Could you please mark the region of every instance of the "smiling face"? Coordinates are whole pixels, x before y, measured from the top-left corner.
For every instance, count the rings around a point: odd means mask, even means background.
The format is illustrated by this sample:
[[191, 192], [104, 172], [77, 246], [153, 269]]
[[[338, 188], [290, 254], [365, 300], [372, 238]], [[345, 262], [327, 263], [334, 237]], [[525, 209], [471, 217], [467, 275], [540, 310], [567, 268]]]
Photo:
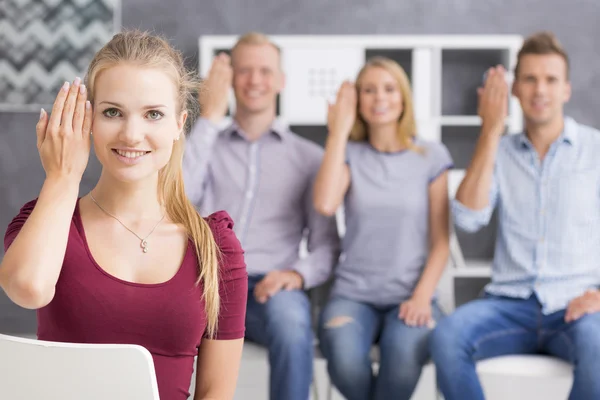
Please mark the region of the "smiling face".
[[402, 96], [399, 83], [390, 72], [383, 68], [373, 66], [366, 69], [360, 79], [358, 92], [359, 110], [361, 116], [369, 127], [397, 124], [403, 110], [403, 105]]
[[236, 48], [232, 56], [233, 78], [233, 87], [236, 99], [236, 107], [242, 112], [249, 114], [257, 114], [275, 111], [277, 96], [283, 87], [284, 78], [280, 66], [280, 57], [276, 48], [268, 44], [243, 44]]
[[156, 177], [158, 173], [169, 161], [173, 148], [173, 144], [182, 131], [187, 114], [181, 113], [177, 98], [177, 91], [173, 79], [160, 68], [144, 68], [129, 64], [120, 64], [104, 70], [98, 75], [94, 84], [94, 118], [92, 127], [94, 148], [97, 157], [106, 172], [119, 181], [131, 182]]
[[521, 57], [518, 72], [513, 85], [513, 94], [519, 99], [526, 121], [530, 124], [537, 126], [544, 126], [562, 118], [564, 104], [570, 99], [571, 87], [567, 77], [567, 65], [564, 59], [558, 54], [528, 54]]

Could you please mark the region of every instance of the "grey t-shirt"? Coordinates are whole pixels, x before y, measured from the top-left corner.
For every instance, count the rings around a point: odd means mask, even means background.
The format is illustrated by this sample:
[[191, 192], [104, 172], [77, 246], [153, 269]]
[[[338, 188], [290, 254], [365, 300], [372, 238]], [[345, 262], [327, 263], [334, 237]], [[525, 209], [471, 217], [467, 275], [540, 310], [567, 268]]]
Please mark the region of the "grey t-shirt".
[[347, 162], [350, 168], [351, 182], [344, 201], [346, 231], [342, 244], [342, 255], [335, 272], [336, 276], [332, 294], [377, 305], [396, 305], [410, 297], [420, 277], [428, 256], [429, 248], [429, 184], [442, 173], [453, 166], [453, 161], [446, 147], [441, 143], [416, 139], [415, 144], [425, 150], [422, 154], [411, 150], [389, 153], [379, 152], [367, 142], [349, 142], [347, 148]]

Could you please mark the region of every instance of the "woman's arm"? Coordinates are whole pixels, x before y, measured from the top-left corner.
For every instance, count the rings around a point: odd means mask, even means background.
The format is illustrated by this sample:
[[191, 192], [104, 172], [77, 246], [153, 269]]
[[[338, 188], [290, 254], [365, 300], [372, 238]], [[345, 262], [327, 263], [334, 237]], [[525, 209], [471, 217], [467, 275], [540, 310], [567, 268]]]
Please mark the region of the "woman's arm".
[[430, 184], [429, 190], [430, 206], [429, 212], [430, 236], [430, 241], [431, 247], [426, 265], [420, 280], [413, 293], [413, 297], [422, 297], [431, 300], [449, 258], [449, 218], [448, 172], [446, 171]]
[[429, 210], [430, 238], [430, 252], [422, 275], [410, 299], [400, 306], [399, 316], [408, 326], [425, 326], [431, 321], [431, 300], [449, 258], [449, 217], [448, 173], [446, 170], [429, 185], [430, 206]]
[[65, 84], [57, 95], [50, 118], [43, 110], [36, 128], [37, 134], [37, 145], [43, 167], [46, 173], [46, 178], [36, 203], [23, 208], [20, 215], [9, 225], [5, 238], [5, 255], [0, 266], [0, 286], [14, 303], [24, 308], [35, 309], [43, 307], [52, 300], [65, 255], [70, 227], [79, 191], [79, 185], [89, 159], [92, 112], [84, 87], [77, 78], [73, 85]]
[[333, 216], [342, 202], [350, 184], [350, 171], [346, 162], [346, 147], [349, 136], [356, 117], [357, 98], [355, 86], [348, 82], [344, 82], [338, 91], [336, 103], [328, 107], [328, 135], [325, 147], [325, 153], [315, 180], [313, 198], [314, 207], [317, 212], [326, 216]]
[[[62, 181], [47, 180], [44, 184], [35, 206], [29, 205], [22, 210], [20, 215], [9, 226], [5, 240], [6, 253], [0, 265], [0, 286], [14, 303], [21, 307], [29, 309], [38, 309], [49, 303], [54, 296], [55, 286], [61, 270], [67, 246], [69, 231], [78, 194], [78, 184]], [[25, 209], [33, 206], [33, 210]], [[29, 215], [25, 214], [30, 211]]]
[[224, 340], [217, 340], [203, 339], [198, 355], [197, 366], [196, 390], [195, 391], [194, 400], [220, 400], [233, 399], [235, 393], [241, 360], [244, 339]]
[[207, 218], [221, 252], [219, 288], [220, 299], [221, 299], [217, 331], [214, 337], [209, 339], [206, 333], [202, 339], [198, 355], [196, 374], [196, 389], [194, 399], [198, 400], [202, 399], [221, 400], [233, 399], [241, 360], [245, 329], [245, 322], [248, 293], [248, 276], [242, 247], [233, 230], [234, 222], [226, 211], [218, 211]]
[[315, 210], [319, 213], [326, 216], [333, 216], [342, 202], [350, 184], [350, 171], [348, 166], [345, 162], [347, 137], [343, 135], [335, 134], [330, 134], [327, 139], [324, 156], [315, 180], [313, 201]]

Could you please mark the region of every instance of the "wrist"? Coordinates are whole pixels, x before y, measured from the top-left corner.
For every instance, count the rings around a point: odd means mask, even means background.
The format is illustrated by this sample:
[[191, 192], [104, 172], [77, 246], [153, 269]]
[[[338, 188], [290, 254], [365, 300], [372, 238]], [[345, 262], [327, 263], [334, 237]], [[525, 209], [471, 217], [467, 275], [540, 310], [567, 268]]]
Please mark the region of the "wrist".
[[420, 301], [429, 302], [430, 302], [434, 294], [430, 291], [426, 289], [416, 288], [411, 297], [412, 299]]
[[304, 286], [304, 279], [303, 275], [299, 272], [295, 270], [291, 270], [290, 272], [292, 273], [295, 279], [298, 284], [299, 288], [303, 288]]
[[223, 120], [224, 116], [222, 113], [220, 113], [212, 112], [202, 113], [202, 117], [211, 123], [216, 126], [217, 125]]
[[345, 130], [337, 128], [333, 128], [328, 131], [328, 138], [332, 140], [344, 142], [347, 140], [350, 134], [350, 130]]
[[505, 124], [503, 119], [499, 121], [488, 121], [490, 120], [482, 120], [481, 133], [483, 136], [487, 136], [492, 137], [498, 139], [503, 135], [505, 128]]
[[62, 192], [68, 194], [74, 192], [78, 193], [81, 180], [81, 176], [73, 174], [47, 174], [46, 178], [43, 184], [42, 189]]

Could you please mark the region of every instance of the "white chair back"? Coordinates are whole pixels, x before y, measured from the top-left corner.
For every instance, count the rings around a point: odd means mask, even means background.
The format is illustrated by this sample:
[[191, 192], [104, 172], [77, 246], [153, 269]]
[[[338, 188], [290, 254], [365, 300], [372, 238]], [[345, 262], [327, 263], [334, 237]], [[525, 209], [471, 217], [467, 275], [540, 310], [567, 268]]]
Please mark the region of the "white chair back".
[[22, 400], [29, 399], [62, 400], [121, 400], [158, 400], [159, 396], [153, 360], [148, 350], [140, 346], [134, 345], [104, 344], [82, 344], [51, 342], [9, 336], [0, 334], [0, 399]]

